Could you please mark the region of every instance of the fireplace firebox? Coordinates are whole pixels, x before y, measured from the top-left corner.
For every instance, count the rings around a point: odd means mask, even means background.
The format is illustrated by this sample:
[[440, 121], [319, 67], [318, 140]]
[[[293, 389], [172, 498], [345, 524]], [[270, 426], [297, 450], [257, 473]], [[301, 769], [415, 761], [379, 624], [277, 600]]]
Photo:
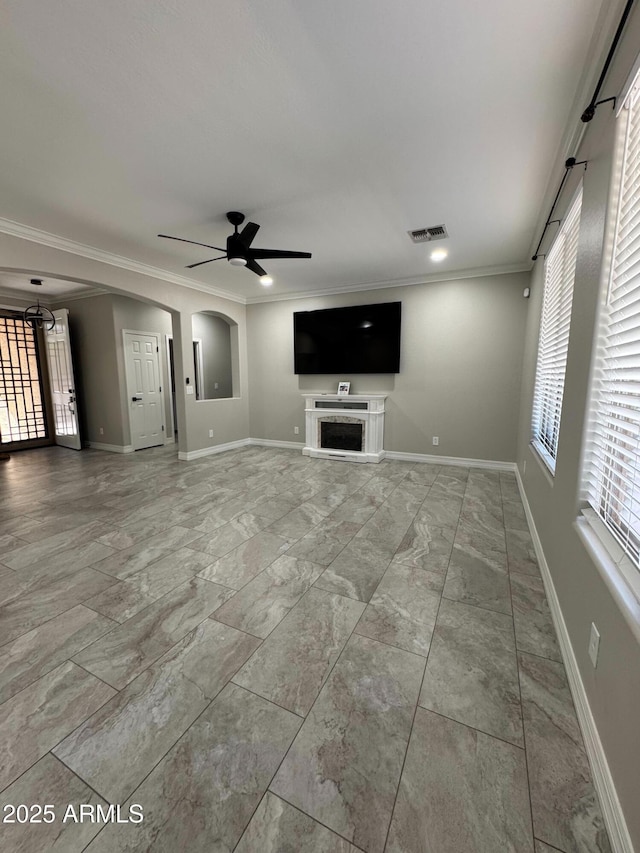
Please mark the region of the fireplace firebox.
[[363, 423], [351, 423], [328, 421], [322, 421], [320, 425], [321, 429], [321, 448], [337, 449], [358, 452], [362, 452], [363, 427]]

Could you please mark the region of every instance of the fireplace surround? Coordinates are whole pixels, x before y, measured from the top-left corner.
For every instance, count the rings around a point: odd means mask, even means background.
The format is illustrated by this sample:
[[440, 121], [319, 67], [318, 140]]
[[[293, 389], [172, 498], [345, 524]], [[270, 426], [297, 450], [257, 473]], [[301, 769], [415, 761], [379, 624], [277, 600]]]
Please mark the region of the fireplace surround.
[[303, 395], [305, 402], [305, 446], [302, 454], [317, 458], [329, 458], [343, 461], [364, 462], [380, 462], [384, 457], [383, 443], [384, 431], [384, 420], [386, 395], [354, 395], [342, 396], [331, 394], [316, 393]]

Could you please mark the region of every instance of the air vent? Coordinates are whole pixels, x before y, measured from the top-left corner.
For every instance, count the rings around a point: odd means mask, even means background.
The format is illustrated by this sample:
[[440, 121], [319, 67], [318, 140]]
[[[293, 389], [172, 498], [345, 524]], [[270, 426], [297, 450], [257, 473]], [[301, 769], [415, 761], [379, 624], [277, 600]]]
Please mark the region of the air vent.
[[410, 231], [408, 233], [414, 243], [421, 243], [444, 239], [448, 237], [446, 226], [444, 224], [436, 226]]

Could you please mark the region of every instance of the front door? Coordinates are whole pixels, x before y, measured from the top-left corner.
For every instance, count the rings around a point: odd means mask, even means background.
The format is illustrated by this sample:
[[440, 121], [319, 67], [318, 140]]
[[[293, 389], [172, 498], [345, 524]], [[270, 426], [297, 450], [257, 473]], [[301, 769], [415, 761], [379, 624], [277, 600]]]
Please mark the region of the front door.
[[45, 329], [46, 351], [49, 372], [54, 424], [54, 438], [56, 444], [78, 450], [82, 449], [78, 424], [76, 388], [71, 356], [68, 315], [68, 309], [59, 309], [53, 312], [55, 323], [53, 329]]
[[131, 436], [131, 442], [134, 450], [160, 445], [164, 443], [163, 421], [164, 417], [162, 390], [160, 382], [159, 335], [124, 332], [126, 382]]

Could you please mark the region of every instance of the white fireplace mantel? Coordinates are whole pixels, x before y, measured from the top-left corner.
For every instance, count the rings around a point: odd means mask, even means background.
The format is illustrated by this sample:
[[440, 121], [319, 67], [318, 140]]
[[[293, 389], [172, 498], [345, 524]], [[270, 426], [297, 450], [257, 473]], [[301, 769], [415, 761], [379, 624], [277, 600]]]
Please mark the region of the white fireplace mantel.
[[[307, 456], [357, 462], [379, 462], [386, 456], [383, 449], [385, 402], [387, 395], [378, 394], [370, 395], [344, 395], [317, 393], [303, 394], [305, 402], [305, 446], [302, 452]], [[350, 423], [362, 423], [363, 438], [361, 451], [322, 447], [320, 435], [322, 421]]]

